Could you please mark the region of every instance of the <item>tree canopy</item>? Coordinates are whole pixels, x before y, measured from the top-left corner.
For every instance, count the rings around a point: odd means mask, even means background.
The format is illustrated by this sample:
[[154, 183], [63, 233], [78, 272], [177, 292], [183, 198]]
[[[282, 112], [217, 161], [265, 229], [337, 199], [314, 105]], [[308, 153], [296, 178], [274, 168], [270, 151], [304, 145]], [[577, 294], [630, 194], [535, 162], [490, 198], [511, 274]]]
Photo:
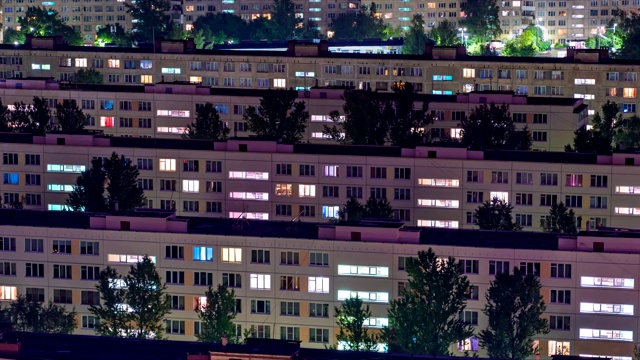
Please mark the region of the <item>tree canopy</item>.
[[124, 4], [128, 13], [134, 21], [132, 35], [137, 42], [153, 42], [154, 39], [160, 39], [167, 38], [172, 29], [173, 22], [169, 13], [171, 5], [169, 0], [137, 0], [134, 2], [125, 2]]
[[457, 36], [458, 32], [456, 28], [452, 26], [452, 25], [448, 20], [444, 20], [438, 27], [433, 27], [428, 37], [435, 42], [439, 46], [452, 46], [462, 42], [463, 43], [465, 41], [459, 41]]
[[24, 294], [20, 294], [17, 299], [0, 309], [0, 318], [7, 323], [11, 323], [12, 329], [18, 331], [34, 332], [58, 334], [70, 334], [74, 332], [77, 324], [75, 307], [69, 312], [65, 306], [56, 304], [51, 299], [45, 304], [37, 299], [28, 299]]
[[242, 118], [248, 123], [249, 130], [253, 132], [258, 136], [265, 139], [269, 139], [284, 143], [295, 143], [301, 140], [310, 117], [304, 101], [296, 101], [298, 96], [298, 92], [291, 89], [289, 90], [270, 90], [266, 91], [260, 101], [259, 107], [249, 106]]
[[77, 179], [72, 191], [65, 202], [73, 211], [103, 212], [130, 211], [143, 205], [145, 200], [144, 191], [136, 184], [139, 172], [136, 166], [123, 155], [119, 156], [114, 152], [110, 157], [103, 160], [99, 158], [92, 161], [91, 167], [84, 171]]
[[531, 25], [523, 30], [522, 33], [513, 39], [508, 40], [502, 52], [502, 55], [507, 56], [534, 56], [539, 52], [548, 50], [550, 47], [550, 43], [544, 40], [544, 33], [541, 29], [534, 25]]
[[195, 121], [187, 125], [185, 133], [182, 138], [195, 139], [220, 140], [224, 140], [227, 138], [230, 131], [228, 127], [220, 120], [220, 116], [215, 107], [212, 103], [207, 102], [196, 109], [196, 117]]
[[404, 54], [411, 54], [420, 55], [424, 53], [426, 45], [429, 40], [425, 33], [425, 29], [424, 25], [425, 23], [423, 15], [419, 14], [414, 14], [411, 21], [411, 25], [407, 31], [404, 36], [403, 51]]
[[364, 218], [392, 218], [395, 212], [386, 198], [377, 199], [370, 197], [365, 204], [360, 203], [356, 198], [352, 196], [346, 202], [338, 213], [338, 218], [337, 222], [341, 223], [354, 224], [359, 222]]
[[71, 81], [75, 83], [86, 84], [102, 84], [104, 80], [102, 74], [98, 71], [94, 69], [79, 69], [74, 75], [71, 80]]
[[609, 44], [605, 39], [612, 39], [612, 44], [616, 50], [619, 46], [619, 50], [614, 53], [615, 56], [621, 58], [636, 59], [640, 58], [640, 14], [636, 11], [619, 11], [618, 18], [612, 20], [618, 24], [615, 34], [613, 32], [613, 24], [610, 23], [607, 30], [601, 38], [601, 46], [608, 46]]
[[482, 104], [471, 110], [470, 114], [462, 119], [460, 123], [462, 137], [461, 142], [466, 146], [475, 150], [496, 149], [519, 150], [529, 150], [531, 147], [531, 135], [526, 126], [521, 130], [517, 130], [513, 119], [509, 111], [509, 106], [505, 104], [498, 106], [492, 102], [490, 105]]
[[101, 27], [96, 33], [96, 39], [93, 43], [97, 46], [104, 46], [110, 44], [120, 47], [129, 47], [133, 45], [133, 37], [131, 33], [126, 31], [118, 22], [114, 24], [108, 24]]
[[166, 292], [167, 286], [162, 280], [153, 262], [149, 256], [144, 256], [141, 261], [131, 266], [127, 275], [123, 276], [109, 266], [100, 272], [99, 281], [96, 288], [100, 294], [101, 300], [100, 305], [89, 306], [89, 310], [97, 319], [95, 330], [99, 335], [108, 336], [150, 339], [163, 339], [165, 330], [164, 318], [171, 312], [171, 298]]
[[427, 251], [419, 251], [417, 258], [407, 262], [406, 269], [409, 277], [408, 286], [403, 289], [400, 298], [392, 300], [388, 309], [389, 326], [383, 330], [383, 340], [387, 341], [390, 353], [398, 351], [416, 354], [449, 355], [449, 345], [468, 338], [472, 333], [471, 326], [460, 319], [459, 315], [466, 307], [467, 295], [470, 285], [469, 280], [463, 274], [459, 263], [452, 256], [441, 260], [430, 247]]
[[517, 266], [511, 275], [507, 272], [497, 273], [486, 294], [486, 303], [483, 311], [488, 317], [489, 324], [487, 328], [479, 333], [480, 345], [487, 349], [488, 355], [493, 358], [523, 360], [534, 352], [533, 337], [539, 334], [545, 334], [549, 332], [548, 320], [542, 317], [546, 307], [541, 294], [541, 285], [539, 279], [532, 274], [524, 274]]
[[337, 39], [354, 39], [361, 40], [367, 38], [382, 38], [385, 31], [385, 24], [381, 17], [377, 16], [376, 5], [373, 1], [370, 5], [361, 5], [359, 11], [355, 12], [347, 12], [342, 16], [332, 19], [331, 28], [334, 33], [333, 37]]
[[[573, 148], [569, 144], [565, 147], [567, 151], [586, 152], [594, 152], [598, 154], [610, 154], [614, 147], [614, 135], [618, 134], [618, 140], [628, 141], [631, 139], [625, 139], [626, 133], [633, 134], [635, 124], [631, 121], [623, 121], [623, 117], [620, 111], [620, 107], [614, 102], [608, 101], [601, 106], [602, 114], [597, 111], [591, 120], [592, 129], [587, 130], [585, 125], [575, 131]], [[625, 128], [629, 125], [629, 129]], [[628, 142], [626, 144], [633, 144]]]
[[72, 27], [66, 24], [62, 19], [57, 11], [43, 7], [28, 6], [23, 16], [17, 17], [20, 30], [16, 30], [17, 33], [9, 34], [5, 38], [5, 43], [10, 42], [24, 42], [24, 38], [29, 34], [37, 37], [52, 36], [61, 36], [69, 45], [80, 46], [83, 42], [81, 34]]
[[14, 110], [9, 112], [8, 108], [0, 103], [0, 131], [20, 133], [28, 133], [36, 135], [42, 135], [51, 130], [51, 111], [45, 98], [34, 97], [31, 105], [20, 102], [14, 103]]
[[498, 38], [502, 34], [502, 30], [500, 26], [499, 11], [499, 7], [496, 0], [469, 0], [460, 4], [461, 10], [466, 16], [459, 21], [461, 27], [466, 27], [472, 36], [482, 43], [485, 43]]
[[494, 230], [517, 231], [521, 230], [523, 228], [513, 221], [512, 214], [513, 206], [502, 200], [497, 198], [495, 198], [486, 201], [475, 210], [476, 220], [476, 225], [483, 230]]
[[230, 342], [234, 342], [235, 328], [235, 324], [231, 321], [237, 316], [235, 293], [233, 289], [229, 289], [224, 285], [218, 285], [216, 290], [210, 285], [205, 293], [205, 302], [195, 307], [195, 310], [201, 323], [201, 332], [196, 335], [199, 341], [208, 342], [221, 342], [222, 338], [226, 337]]
[[336, 337], [339, 344], [343, 345], [345, 350], [356, 351], [377, 351], [377, 345], [379, 337], [375, 334], [370, 332], [364, 324], [365, 321], [371, 317], [371, 311], [368, 305], [363, 305], [363, 300], [356, 296], [344, 300], [340, 305], [334, 308], [336, 321], [340, 331]]
[[576, 217], [574, 211], [571, 209], [567, 208], [563, 202], [561, 202], [552, 204], [549, 211], [549, 215], [541, 219], [541, 228], [546, 232], [574, 234], [578, 232], [576, 224]]
[[57, 121], [56, 126], [56, 130], [60, 131], [67, 134], [76, 134], [85, 132], [85, 125], [88, 124], [90, 116], [81, 110], [74, 99], [64, 99], [62, 103], [56, 104], [55, 115]]
[[296, 29], [303, 26], [303, 19], [296, 16], [295, 5], [291, 0], [273, 0], [273, 4], [271, 6], [271, 16], [269, 20], [269, 26], [272, 40], [286, 41], [295, 38]]

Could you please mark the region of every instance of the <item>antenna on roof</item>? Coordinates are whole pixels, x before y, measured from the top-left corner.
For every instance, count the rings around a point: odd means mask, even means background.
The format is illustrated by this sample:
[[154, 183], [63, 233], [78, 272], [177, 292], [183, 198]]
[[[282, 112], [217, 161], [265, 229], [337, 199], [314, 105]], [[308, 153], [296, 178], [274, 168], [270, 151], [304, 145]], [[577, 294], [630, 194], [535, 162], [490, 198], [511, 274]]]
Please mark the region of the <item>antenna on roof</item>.
[[238, 215], [237, 220], [233, 225], [233, 230], [237, 231], [241, 231], [243, 228], [245, 224], [249, 225], [246, 215], [249, 206], [244, 203], [243, 204], [243, 208], [242, 212]]

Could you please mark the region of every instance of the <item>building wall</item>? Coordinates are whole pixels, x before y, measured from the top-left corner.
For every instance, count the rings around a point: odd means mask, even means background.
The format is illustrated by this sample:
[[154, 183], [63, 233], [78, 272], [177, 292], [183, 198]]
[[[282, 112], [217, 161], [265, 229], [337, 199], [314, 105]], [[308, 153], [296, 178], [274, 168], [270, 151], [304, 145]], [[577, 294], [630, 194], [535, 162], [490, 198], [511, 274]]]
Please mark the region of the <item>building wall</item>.
[[[225, 273], [239, 274], [242, 282], [234, 290], [241, 303], [241, 310], [235, 322], [245, 329], [268, 324], [271, 337], [280, 338], [282, 326], [298, 327], [303, 346], [324, 347], [325, 343], [310, 343], [309, 332], [313, 329], [329, 329], [329, 343], [333, 343], [336, 333], [333, 307], [340, 304], [339, 291], [361, 291], [360, 296], [376, 292], [379, 299], [388, 296], [388, 300], [366, 300], [371, 307], [373, 317], [385, 319], [388, 301], [397, 297], [400, 282], [408, 280], [399, 258], [414, 256], [418, 251], [428, 249], [425, 245], [370, 242], [365, 234], [362, 242], [209, 235], [52, 228], [13, 226], [1, 226], [0, 235], [4, 242], [15, 240], [15, 251], [0, 251], [0, 261], [16, 263], [17, 275], [0, 277], [3, 299], [7, 300], [13, 292], [24, 293], [27, 287], [45, 289], [45, 299], [54, 298], [56, 289], [72, 290], [74, 305], [79, 314], [79, 333], [92, 334], [92, 329], [82, 328], [82, 319], [89, 315], [88, 306], [81, 303], [81, 292], [94, 290], [95, 281], [81, 279], [81, 266], [114, 267], [124, 274], [131, 264], [109, 261], [111, 255], [154, 255], [160, 273], [166, 281], [166, 271], [184, 272], [184, 284], [169, 284], [168, 293], [184, 297], [185, 309], [173, 311], [167, 318], [184, 322], [184, 334], [169, 334], [170, 339], [193, 340], [196, 315], [193, 311], [194, 297], [204, 296], [205, 286], [194, 285], [194, 271], [213, 273], [213, 285], [220, 283]], [[568, 330], [551, 330], [550, 334], [537, 336], [542, 358], [550, 356], [549, 341], [568, 341], [570, 355], [589, 354], [630, 358], [639, 329], [637, 275], [640, 269], [640, 255], [559, 251], [496, 249], [474, 247], [434, 246], [434, 250], [440, 257], [453, 256], [460, 260], [470, 260], [474, 264], [467, 275], [472, 285], [479, 287], [478, 300], [469, 300], [467, 310], [477, 312], [479, 321], [474, 328], [476, 334], [488, 324], [482, 312], [484, 295], [493, 276], [490, 272], [490, 261], [507, 261], [509, 268], [534, 263], [540, 268], [543, 296], [548, 305], [545, 316], [568, 316], [570, 324]], [[624, 304], [634, 306], [630, 314], [583, 312], [588, 307], [582, 303]], [[584, 339], [587, 329], [630, 331], [633, 336], [628, 339]], [[339, 265], [378, 267], [379, 276], [357, 276], [339, 273]], [[583, 277], [605, 278], [601, 284], [614, 284], [613, 279], [631, 279], [634, 283], [628, 288], [617, 286], [584, 286], [588, 279]], [[251, 289], [251, 275], [270, 275], [270, 290]], [[251, 314], [251, 300], [270, 300], [271, 314]], [[310, 277], [329, 278], [329, 289], [325, 292], [314, 293], [309, 282]], [[300, 283], [299, 290], [282, 290], [279, 285], [281, 276], [296, 276]], [[195, 261], [193, 247], [212, 247], [213, 261]], [[53, 279], [54, 265], [72, 265], [72, 279]], [[299, 302], [300, 316], [281, 315], [282, 301]], [[43, 277], [26, 277], [26, 263], [45, 264]], [[72, 254], [55, 253], [52, 247], [55, 240], [71, 240]], [[311, 317], [309, 308], [311, 303], [329, 305], [327, 317]], [[26, 238], [43, 240], [43, 252], [24, 252]], [[83, 256], [80, 252], [81, 242], [98, 242], [99, 254]], [[233, 263], [222, 261], [223, 249], [237, 249], [241, 254], [241, 260]], [[269, 264], [259, 264], [251, 259], [254, 250], [270, 251]], [[167, 246], [179, 246], [184, 252], [184, 258], [172, 259], [165, 256]], [[280, 263], [283, 251], [298, 254], [299, 264], [289, 265]], [[328, 265], [313, 265], [310, 261], [312, 253], [328, 254]], [[569, 304], [558, 303], [558, 297], [552, 298], [551, 291], [570, 291]], [[558, 264], [571, 265], [564, 279], [550, 269]]]
[[[224, 149], [213, 151], [111, 147], [103, 139], [90, 146], [77, 144], [55, 145], [55, 135], [47, 135], [51, 145], [0, 143], [0, 151], [7, 160], [0, 167], [3, 177], [0, 189], [5, 204], [21, 199], [26, 208], [37, 209], [62, 210], [70, 189], [83, 166], [88, 166], [94, 157], [108, 157], [114, 151], [131, 159], [140, 169], [139, 179], [152, 182], [153, 189], [144, 190], [153, 208], [166, 208], [174, 204], [179, 214], [220, 217], [256, 216], [275, 220], [328, 221], [347, 200], [349, 195], [363, 196], [358, 200], [365, 202], [371, 195], [387, 197], [398, 216], [410, 224], [420, 226], [474, 228], [472, 215], [483, 200], [506, 195], [508, 202], [514, 205], [514, 218], [529, 230], [538, 231], [542, 216], [547, 215], [552, 202], [566, 202], [581, 219], [582, 229], [589, 220], [593, 228], [599, 225], [634, 229], [638, 213], [636, 202], [638, 169], [634, 166], [625, 166], [625, 156], [602, 157], [600, 164], [566, 164], [539, 162], [482, 160], [483, 154], [459, 149], [427, 148], [405, 151], [405, 157], [293, 154], [291, 146], [281, 146], [276, 150], [258, 150], [265, 143], [250, 142], [249, 152], [238, 152], [238, 147], [243, 141], [229, 141]], [[361, 167], [362, 177], [347, 177], [349, 166]], [[39, 155], [39, 165], [26, 165], [27, 155]], [[174, 171], [161, 171], [165, 159], [176, 166]], [[40, 183], [27, 184], [27, 175], [36, 175]], [[175, 180], [175, 192], [170, 185], [163, 188], [161, 183]], [[208, 191], [206, 182], [215, 182], [215, 190]], [[286, 167], [290, 165], [290, 175], [277, 173]], [[54, 165], [74, 165], [62, 171]], [[430, 151], [440, 154], [433, 158], [426, 158]], [[29, 202], [32, 197], [39, 197], [40, 203]], [[348, 193], [348, 187], [360, 188], [352, 193]], [[380, 177], [372, 177], [372, 171], [378, 172]], [[19, 160], [17, 165], [10, 164], [14, 159]], [[213, 162], [207, 172], [207, 161]]]

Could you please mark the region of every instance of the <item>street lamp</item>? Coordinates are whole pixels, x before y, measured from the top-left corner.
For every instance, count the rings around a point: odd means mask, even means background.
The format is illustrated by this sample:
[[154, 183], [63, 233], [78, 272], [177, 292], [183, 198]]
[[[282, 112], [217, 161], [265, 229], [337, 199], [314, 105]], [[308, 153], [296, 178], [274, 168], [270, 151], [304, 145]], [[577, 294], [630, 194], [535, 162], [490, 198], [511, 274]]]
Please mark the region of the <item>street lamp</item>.
[[466, 30], [467, 32], [467, 28], [458, 28], [458, 31], [461, 31], [461, 39], [463, 43], [463, 44], [466, 48], [466, 39], [464, 34]]
[[597, 44], [596, 48], [599, 49], [600, 49], [600, 31], [601, 27], [599, 26], [597, 27], [596, 40], [597, 40]]

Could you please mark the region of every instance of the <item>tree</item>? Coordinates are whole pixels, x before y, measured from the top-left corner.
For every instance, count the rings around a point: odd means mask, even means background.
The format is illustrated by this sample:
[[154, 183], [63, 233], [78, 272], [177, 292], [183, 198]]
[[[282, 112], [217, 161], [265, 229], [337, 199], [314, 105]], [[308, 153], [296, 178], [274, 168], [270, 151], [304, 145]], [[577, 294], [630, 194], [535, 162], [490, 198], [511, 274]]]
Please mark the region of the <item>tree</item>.
[[165, 330], [164, 317], [171, 312], [171, 297], [166, 293], [167, 285], [163, 283], [154, 263], [147, 255], [142, 260], [131, 267], [128, 275], [124, 278], [127, 291], [127, 304], [131, 311], [132, 322], [136, 324], [135, 338], [149, 338], [162, 339]]
[[323, 34], [322, 34], [317, 23], [309, 19], [308, 21], [295, 29], [295, 39], [323, 39], [327, 37]]
[[336, 140], [346, 144], [357, 145], [385, 145], [389, 128], [388, 116], [385, 112], [388, 108], [387, 102], [382, 100], [377, 93], [367, 90], [346, 90], [342, 98], [344, 101], [343, 110], [344, 114], [342, 117], [338, 111], [333, 111], [329, 114], [334, 123], [331, 127], [324, 125], [324, 129], [323, 133]]
[[565, 151], [570, 152], [576, 152], [580, 153], [593, 152], [594, 150], [592, 144], [592, 131], [588, 130], [584, 124], [574, 132], [574, 136], [573, 147], [568, 143], [565, 147]]
[[404, 54], [412, 54], [419, 55], [424, 54], [426, 45], [428, 41], [425, 31], [424, 24], [425, 24], [424, 17], [420, 14], [414, 14], [411, 21], [411, 25], [406, 33], [404, 37], [403, 50], [402, 48]]
[[[614, 55], [619, 58], [636, 59], [640, 58], [640, 14], [636, 11], [620, 11], [617, 19], [613, 19], [618, 23], [617, 31], [615, 34], [618, 39], [614, 41], [614, 46], [619, 44], [620, 48]], [[609, 36], [606, 32], [604, 36]]]
[[3, 39], [3, 43], [8, 44], [22, 44], [24, 43], [26, 39], [26, 34], [23, 32], [12, 28], [8, 28], [4, 30]]
[[74, 75], [71, 80], [72, 82], [82, 84], [103, 84], [103, 75], [98, 71], [94, 69], [79, 69]]
[[16, 300], [0, 310], [0, 317], [6, 322], [11, 323], [13, 330], [31, 332], [59, 334], [71, 334], [75, 330], [77, 323], [76, 318], [77, 314], [74, 307], [72, 311], [68, 311], [65, 306], [55, 304], [50, 300], [46, 305], [40, 302], [28, 300], [26, 296], [21, 293]]
[[[452, 46], [460, 43], [457, 36], [458, 31], [449, 21], [445, 20], [437, 27], [433, 27], [428, 37], [435, 42], [437, 46]], [[465, 39], [462, 39], [463, 44]]]
[[366, 210], [365, 206], [358, 201], [355, 197], [350, 197], [339, 212], [338, 214], [339, 218], [339, 222], [349, 224], [354, 224], [360, 222], [361, 219], [366, 216]]
[[18, 22], [20, 26], [20, 36], [12, 35], [16, 42], [24, 37], [28, 34], [39, 37], [46, 36], [61, 36], [68, 44], [76, 46], [81, 46], [83, 42], [81, 34], [72, 27], [65, 24], [58, 12], [52, 9], [48, 9], [43, 7], [36, 7], [28, 6], [23, 16], [19, 17]]
[[541, 294], [541, 285], [539, 279], [532, 274], [525, 275], [517, 266], [511, 275], [507, 272], [498, 273], [491, 283], [486, 296], [486, 302], [483, 313], [488, 316], [489, 324], [487, 328], [479, 333], [480, 345], [487, 349], [488, 355], [493, 358], [497, 358], [517, 360], [523, 360], [533, 353], [533, 337], [538, 334], [546, 334], [550, 331], [548, 321], [542, 317], [546, 307]]
[[204, 303], [196, 306], [195, 310], [201, 323], [201, 331], [197, 336], [197, 340], [205, 342], [221, 342], [222, 337], [228, 337], [231, 341], [235, 333], [235, 326], [232, 320], [237, 316], [235, 293], [233, 289], [229, 289], [223, 285], [219, 285], [215, 291], [210, 285], [205, 293], [206, 299]]
[[530, 25], [517, 37], [508, 41], [507, 41], [501, 55], [508, 56], [535, 56], [538, 52], [547, 50], [551, 47], [549, 42], [544, 41], [544, 33], [541, 29], [534, 25]]
[[32, 104], [27, 104], [20, 102], [14, 103], [15, 110], [8, 113], [8, 123], [13, 132], [22, 133], [28, 133], [36, 135], [42, 135], [50, 129], [51, 111], [46, 100], [44, 98], [34, 97]]
[[347, 12], [343, 16], [332, 19], [331, 26], [334, 32], [334, 38], [339, 39], [354, 39], [361, 40], [367, 38], [382, 38], [385, 28], [382, 18], [377, 15], [376, 10], [376, 4], [372, 2], [370, 5], [361, 5], [359, 11], [355, 12]]
[[81, 110], [74, 99], [64, 99], [62, 104], [56, 104], [56, 117], [57, 123], [56, 129], [64, 133], [71, 134], [83, 133], [85, 130], [84, 126], [88, 124], [90, 116]]
[[461, 142], [466, 146], [474, 150], [497, 149], [520, 150], [529, 150], [531, 146], [531, 135], [526, 126], [521, 130], [516, 130], [514, 121], [509, 112], [509, 106], [505, 104], [497, 107], [494, 102], [489, 105], [483, 104], [478, 106], [470, 112], [469, 116], [462, 119], [460, 125], [462, 129], [462, 137]]
[[496, 0], [470, 0], [461, 4], [461, 11], [465, 13], [466, 17], [460, 20], [460, 26], [466, 27], [472, 36], [478, 39], [479, 42], [485, 43], [500, 36], [502, 32], [500, 25], [499, 12], [499, 7]]
[[207, 13], [206, 15], [198, 17], [193, 24], [196, 34], [201, 31], [202, 42], [200, 48], [205, 47], [205, 43], [212, 44], [221, 44], [227, 41], [231, 41], [238, 42], [249, 39], [249, 30], [246, 22], [238, 16], [230, 13]]
[[249, 130], [255, 133], [260, 137], [267, 139], [276, 140], [283, 143], [295, 143], [300, 141], [305, 130], [310, 117], [304, 101], [296, 101], [298, 95], [297, 91], [291, 89], [289, 90], [267, 90], [261, 99], [259, 107], [249, 106], [242, 118], [248, 123]]
[[139, 42], [152, 42], [156, 39], [162, 39], [168, 36], [172, 28], [173, 21], [168, 13], [171, 8], [170, 0], [137, 0], [137, 1], [124, 3], [128, 13], [134, 21], [133, 26], [133, 37]]
[[512, 214], [513, 206], [498, 198], [494, 198], [486, 201], [475, 210], [476, 220], [475, 224], [479, 226], [480, 229], [485, 230], [519, 231], [523, 228], [513, 222]]
[[295, 29], [303, 26], [303, 19], [296, 16], [295, 5], [291, 0], [275, 0], [271, 6], [271, 17], [269, 23], [273, 40], [285, 41], [294, 38]]
[[549, 215], [541, 219], [541, 227], [543, 231], [557, 233], [562, 233], [575, 234], [578, 232], [576, 224], [576, 217], [574, 212], [572, 209], [568, 209], [563, 202], [561, 202], [552, 204], [549, 211]]
[[132, 34], [126, 31], [118, 22], [114, 24], [108, 24], [101, 27], [96, 33], [96, 39], [93, 43], [97, 46], [104, 46], [110, 44], [120, 47], [131, 47], [133, 44], [132, 38]]
[[390, 204], [386, 198], [378, 198], [370, 197], [367, 201], [365, 205], [365, 216], [372, 218], [392, 218], [394, 213], [394, 212]]
[[124, 278], [114, 269], [109, 266], [100, 272], [99, 280], [95, 287], [100, 295], [101, 301], [99, 305], [93, 305], [89, 307], [89, 311], [97, 318], [95, 325], [95, 329], [96, 333], [102, 336], [121, 337], [129, 337], [131, 333], [131, 315], [126, 306], [126, 302], [127, 290], [124, 286]]
[[11, 112], [9, 110], [7, 106], [3, 105], [1, 99], [0, 101], [0, 133], [5, 132], [12, 132], [15, 130], [12, 125], [10, 121]]
[[358, 351], [376, 351], [379, 337], [377, 335], [370, 333], [363, 323], [372, 316], [369, 305], [364, 306], [363, 300], [356, 296], [355, 298], [351, 297], [344, 300], [339, 307], [334, 307], [336, 323], [339, 327], [339, 332], [337, 336], [338, 343], [343, 344], [345, 350]]
[[[143, 205], [145, 200], [144, 191], [137, 186], [138, 170], [124, 155], [119, 156], [115, 152], [103, 162], [100, 158], [93, 160], [91, 168], [86, 170], [78, 177], [71, 193], [65, 202], [73, 211], [105, 212], [130, 211]], [[107, 190], [105, 198], [105, 185]]]
[[627, 118], [623, 118], [616, 122], [614, 126], [614, 135], [613, 133], [614, 142], [618, 147], [624, 150], [635, 150], [640, 148], [640, 118], [637, 114]]
[[621, 115], [619, 106], [614, 102], [608, 101], [602, 105], [602, 116], [598, 111], [591, 120], [593, 127], [591, 130], [591, 144], [593, 151], [599, 154], [610, 154], [612, 149], [614, 132], [614, 124], [623, 120]]
[[208, 102], [196, 109], [196, 121], [186, 126], [186, 130], [182, 137], [190, 139], [204, 139], [217, 141], [222, 140], [226, 140], [230, 131], [228, 127], [220, 119], [220, 117], [215, 107], [212, 103]]
[[128, 274], [124, 278], [115, 269], [108, 267], [101, 271], [99, 283], [95, 287], [100, 293], [102, 303], [98, 306], [91, 306], [89, 309], [92, 314], [97, 317], [96, 331], [99, 335], [149, 339], [162, 339], [165, 327], [164, 317], [170, 313], [171, 299], [166, 292], [167, 286], [162, 280], [153, 262], [149, 256], [144, 256], [141, 261], [131, 266]]
[[388, 140], [392, 145], [410, 148], [414, 147], [426, 141], [426, 134], [424, 129], [434, 121], [428, 110], [428, 104], [424, 101], [420, 109], [413, 109], [417, 99], [417, 95], [413, 85], [410, 83], [401, 83], [393, 86], [394, 95], [391, 102], [386, 103], [385, 115], [391, 118], [388, 122]]
[[390, 352], [398, 351], [416, 354], [449, 355], [449, 345], [467, 338], [472, 334], [471, 325], [464, 323], [458, 316], [466, 308], [467, 294], [469, 290], [470, 284], [466, 276], [462, 275], [460, 264], [452, 257], [440, 260], [430, 247], [427, 251], [420, 251], [417, 258], [407, 263], [407, 273], [409, 277], [408, 286], [403, 289], [399, 299], [392, 300], [388, 310], [389, 326], [383, 330], [383, 340], [387, 341]]

